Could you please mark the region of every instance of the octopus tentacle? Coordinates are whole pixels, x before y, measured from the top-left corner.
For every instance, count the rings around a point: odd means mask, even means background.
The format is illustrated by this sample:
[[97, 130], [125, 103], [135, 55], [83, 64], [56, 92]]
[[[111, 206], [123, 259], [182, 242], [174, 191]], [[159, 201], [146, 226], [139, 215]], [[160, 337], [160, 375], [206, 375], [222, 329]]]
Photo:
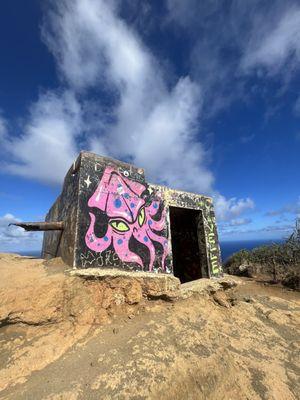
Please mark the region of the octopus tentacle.
[[114, 248], [116, 253], [120, 259], [124, 262], [134, 262], [143, 267], [143, 263], [142, 260], [137, 254], [132, 252], [129, 248], [129, 240], [125, 239], [126, 238], [120, 239], [122, 238], [115, 239], [114, 237], [113, 242]]
[[158, 211], [154, 207], [156, 203], [157, 202], [153, 202], [150, 206], [146, 207], [146, 213], [148, 218], [148, 222], [147, 222], [150, 227], [151, 224], [151, 229], [158, 230], [156, 231], [161, 231], [165, 226], [165, 209], [162, 213], [161, 217], [159, 221], [156, 221], [152, 219], [153, 215]]
[[162, 245], [163, 249], [163, 252], [161, 264], [163, 269], [165, 270], [165, 260], [168, 253], [168, 241], [165, 237], [156, 235], [155, 233], [150, 230], [152, 229], [148, 229], [147, 232], [148, 236], [152, 239], [150, 240], [158, 242]]
[[110, 246], [112, 239], [112, 230], [110, 226], [108, 224], [108, 228], [105, 235], [101, 238], [96, 237], [94, 231], [94, 227], [96, 218], [94, 214], [90, 212], [89, 214], [91, 219], [90, 225], [85, 237], [85, 241], [86, 241], [88, 247], [92, 250], [96, 252], [101, 252], [105, 250]]
[[144, 245], [149, 249], [150, 256], [149, 265], [149, 271], [152, 271], [155, 259], [155, 248], [150, 238], [147, 233], [147, 229], [144, 228], [146, 227], [142, 227], [139, 231], [133, 232], [133, 235], [137, 241], [138, 241]]

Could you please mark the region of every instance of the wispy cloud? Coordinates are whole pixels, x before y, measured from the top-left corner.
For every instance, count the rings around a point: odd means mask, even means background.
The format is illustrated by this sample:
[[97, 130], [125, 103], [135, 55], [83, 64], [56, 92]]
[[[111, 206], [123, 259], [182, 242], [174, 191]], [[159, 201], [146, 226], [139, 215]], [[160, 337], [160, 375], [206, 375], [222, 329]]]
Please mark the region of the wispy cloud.
[[284, 206], [278, 209], [269, 211], [266, 214], [266, 216], [278, 216], [287, 214], [291, 214], [296, 216], [299, 215], [300, 217], [300, 195], [298, 199], [296, 202], [284, 205]]
[[[142, 41], [137, 32], [120, 17], [118, 3], [99, 0], [64, 0], [52, 2], [47, 12], [42, 30], [42, 38], [55, 58], [61, 84], [60, 89], [43, 92], [32, 106], [21, 136], [2, 137], [2, 143], [9, 156], [4, 167], [8, 172], [50, 183], [60, 183], [77, 152], [83, 148], [131, 162], [146, 168], [148, 179], [175, 187], [215, 195], [219, 220], [229, 220], [254, 207], [253, 199], [226, 198], [216, 191], [213, 174], [209, 168], [209, 155], [199, 136], [199, 129], [202, 116], [202, 108], [208, 94], [205, 82], [214, 76], [206, 69], [201, 76], [206, 76], [206, 80], [193, 73], [180, 77], [171, 84], [167, 78], [168, 72]], [[220, 67], [218, 55], [216, 68]]]
[[[190, 69], [193, 77], [198, 81], [202, 82], [205, 99], [204, 107], [207, 115], [213, 115], [217, 112], [226, 108], [234, 101], [241, 100], [246, 103], [250, 103], [253, 95], [266, 97], [268, 78], [272, 78], [275, 74], [280, 73], [282, 93], [299, 68], [300, 42], [300, 9], [298, 0], [263, 2], [259, 0], [247, 1], [234, 0], [228, 3], [220, 1], [172, 0], [167, 0], [168, 10], [168, 24], [189, 35], [193, 44], [190, 54]], [[248, 81], [249, 76], [257, 78], [260, 84]], [[266, 104], [270, 107], [270, 99], [267, 95]]]
[[248, 218], [237, 218], [232, 220], [228, 223], [226, 223], [222, 224], [223, 228], [234, 227], [238, 227], [250, 224], [252, 221], [252, 219]]
[[[231, 219], [231, 220], [226, 222], [222, 221], [218, 224], [218, 228], [222, 236], [226, 236], [226, 235], [240, 232], [241, 230], [244, 231], [245, 229], [244, 227], [249, 225], [253, 222], [251, 218], [236, 218], [235, 219]], [[248, 228], [246, 228], [246, 230], [251, 230]]]
[[263, 238], [267, 240], [275, 240], [280, 239], [284, 240], [288, 238], [292, 234], [294, 226], [291, 222], [290, 224], [270, 225], [261, 228], [249, 227], [235, 226], [231, 228], [231, 230], [229, 226], [221, 226], [220, 232], [222, 236], [222, 238], [226, 240], [227, 237], [233, 238], [236, 240], [241, 240], [255, 237], [259, 238]]
[[248, 45], [242, 58], [241, 65], [244, 70], [248, 70], [252, 68], [262, 67], [266, 68], [269, 74], [274, 74], [280, 72], [284, 68], [285, 75], [288, 68], [291, 73], [294, 69], [299, 69], [300, 53], [300, 6], [289, 7], [269, 26], [262, 25], [262, 27], [252, 34]]
[[0, 139], [4, 140], [5, 136], [6, 138], [7, 132], [7, 122], [1, 114], [1, 111], [0, 114]]

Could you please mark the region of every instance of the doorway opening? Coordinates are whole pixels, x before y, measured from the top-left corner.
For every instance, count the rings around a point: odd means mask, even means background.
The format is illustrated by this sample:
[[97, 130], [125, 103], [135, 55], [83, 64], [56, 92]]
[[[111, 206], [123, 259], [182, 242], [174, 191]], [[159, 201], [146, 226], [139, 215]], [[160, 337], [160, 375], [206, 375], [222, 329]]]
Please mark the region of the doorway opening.
[[197, 210], [173, 207], [170, 207], [170, 220], [171, 234], [172, 250], [174, 275], [183, 283], [206, 277], [204, 261], [206, 249], [205, 247], [202, 211]]

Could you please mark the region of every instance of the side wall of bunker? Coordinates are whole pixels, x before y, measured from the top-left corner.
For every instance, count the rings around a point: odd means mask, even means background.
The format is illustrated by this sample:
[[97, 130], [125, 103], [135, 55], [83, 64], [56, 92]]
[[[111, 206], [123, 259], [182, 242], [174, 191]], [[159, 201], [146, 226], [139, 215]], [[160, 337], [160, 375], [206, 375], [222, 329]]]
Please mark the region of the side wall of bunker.
[[77, 167], [80, 163], [80, 155], [69, 170], [64, 180], [63, 188], [61, 193], [49, 211], [46, 216], [45, 221], [64, 221], [64, 231], [45, 231], [44, 234], [42, 252], [42, 257], [47, 259], [61, 256], [60, 257], [70, 266], [74, 266], [74, 251], [76, 246], [75, 241], [77, 226], [78, 199], [79, 176]]

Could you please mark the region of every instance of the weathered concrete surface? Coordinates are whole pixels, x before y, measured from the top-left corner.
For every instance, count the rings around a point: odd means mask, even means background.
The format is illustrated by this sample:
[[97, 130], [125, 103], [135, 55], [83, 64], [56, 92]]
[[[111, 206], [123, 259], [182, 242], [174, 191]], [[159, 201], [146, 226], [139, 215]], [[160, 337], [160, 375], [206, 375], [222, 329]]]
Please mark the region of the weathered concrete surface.
[[156, 299], [161, 298], [167, 300], [171, 300], [180, 297], [180, 280], [172, 275], [144, 272], [132, 272], [115, 269], [108, 269], [90, 268], [88, 269], [84, 269], [70, 270], [69, 273], [71, 276], [75, 276], [90, 280], [98, 281], [107, 284], [110, 288], [115, 289], [122, 287], [125, 291], [128, 290], [132, 291], [132, 288], [140, 288], [136, 290], [137, 297], [135, 303], [140, 302], [143, 298]]
[[[174, 302], [150, 301], [140, 297], [125, 284], [120, 286], [119, 280], [126, 280], [123, 276], [110, 279], [115, 287], [108, 286], [104, 279], [94, 279], [71, 276], [54, 260], [46, 266], [42, 261], [7, 255], [0, 255], [0, 293], [1, 299], [0, 318], [3, 324], [0, 330], [0, 399], [69, 399], [191, 399], [226, 400], [254, 399], [299, 400], [299, 358], [300, 294], [270, 287], [265, 287], [241, 278], [242, 284], [236, 286], [226, 277], [223, 283], [210, 280], [207, 286], [204, 281], [183, 285], [183, 296], [191, 296]], [[132, 304], [133, 299], [141, 299], [139, 303]], [[116, 299], [122, 299], [118, 306]]]
[[225, 276], [218, 279], [201, 279], [185, 283], [181, 285], [180, 292], [180, 297], [184, 299], [190, 297], [194, 294], [202, 294], [206, 293], [210, 294], [214, 294], [219, 291], [233, 288], [239, 284], [242, 284], [242, 281], [236, 277]]

